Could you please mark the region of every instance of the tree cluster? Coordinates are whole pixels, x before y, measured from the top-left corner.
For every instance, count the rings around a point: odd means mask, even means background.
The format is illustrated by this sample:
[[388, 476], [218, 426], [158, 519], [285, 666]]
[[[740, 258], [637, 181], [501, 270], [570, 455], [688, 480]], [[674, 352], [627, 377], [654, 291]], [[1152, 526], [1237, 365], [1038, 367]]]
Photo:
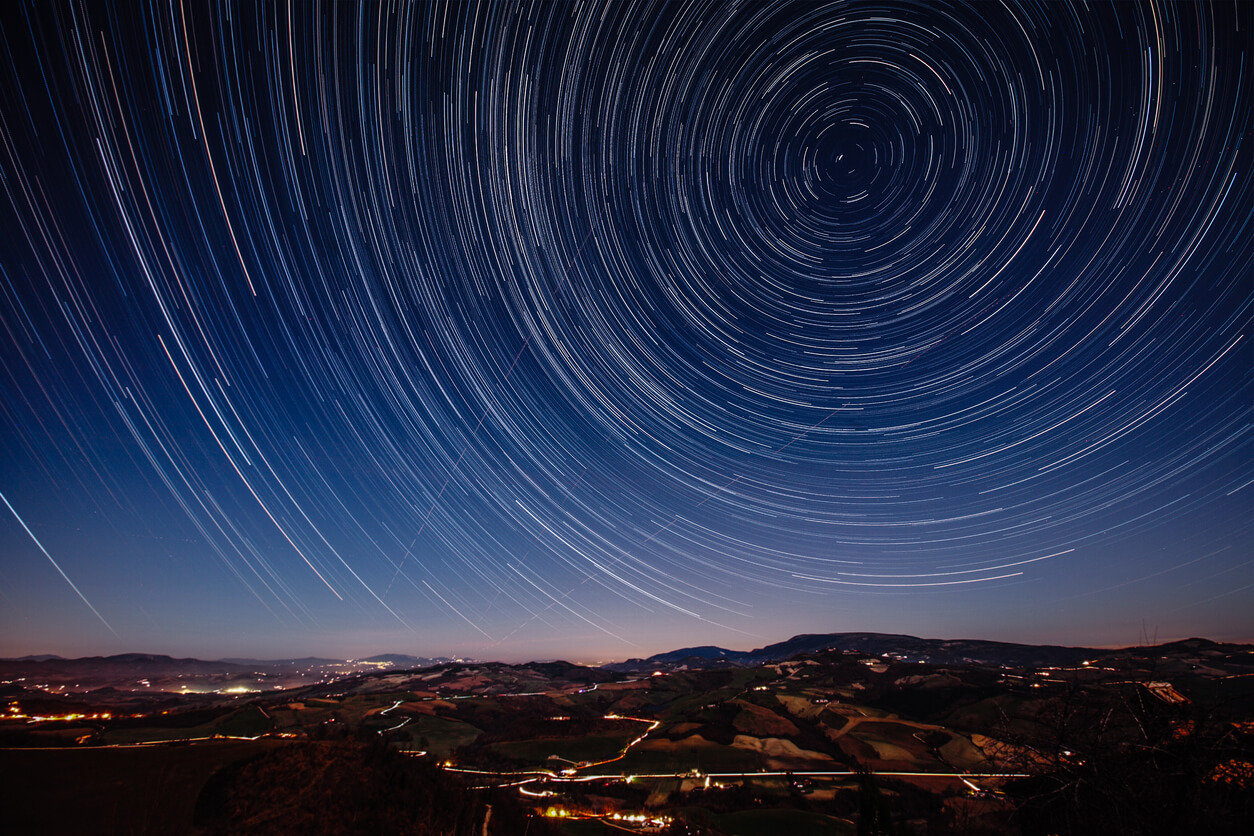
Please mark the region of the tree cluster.
[[552, 833], [546, 821], [532, 817], [511, 791], [470, 790], [426, 759], [402, 757], [378, 741], [345, 740], [313, 741], [285, 746], [220, 773], [205, 789], [197, 806], [196, 824], [215, 836], [349, 836], [353, 834], [396, 834], [400, 836], [513, 836], [525, 831], [534, 836]]

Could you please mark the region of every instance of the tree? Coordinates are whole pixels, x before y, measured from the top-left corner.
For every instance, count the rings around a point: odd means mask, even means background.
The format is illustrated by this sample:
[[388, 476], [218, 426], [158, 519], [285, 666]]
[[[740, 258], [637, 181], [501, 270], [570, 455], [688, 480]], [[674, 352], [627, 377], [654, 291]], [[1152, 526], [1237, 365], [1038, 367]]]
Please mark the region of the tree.
[[883, 795], [873, 774], [869, 769], [858, 769], [860, 789], [860, 807], [857, 832], [858, 836], [892, 836], [896, 834], [887, 797]]
[[237, 834], [241, 836], [336, 836], [367, 833], [384, 833], [402, 836], [478, 836], [483, 831], [489, 803], [493, 809], [486, 831], [493, 836], [513, 836], [527, 830], [530, 836], [544, 836], [553, 832], [548, 822], [531, 816], [511, 791], [472, 791], [438, 768], [429, 758], [406, 758], [375, 740], [340, 740], [285, 745], [232, 769], [214, 780], [198, 802], [196, 824], [212, 834]]
[[1247, 697], [1244, 705], [1166, 703], [1141, 685], [1127, 684], [1116, 690], [1073, 687], [1040, 717], [1034, 730], [1020, 724], [1018, 735], [1006, 735], [1029, 756], [1022, 765], [1035, 776], [1006, 787], [1018, 806], [1017, 822], [1025, 834], [1060, 834], [1066, 836], [1115, 833], [1148, 836], [1203, 833], [1213, 836], [1247, 833], [1254, 814], [1254, 768], [1243, 767], [1254, 762], [1254, 737], [1233, 717], [1248, 718], [1252, 712]]

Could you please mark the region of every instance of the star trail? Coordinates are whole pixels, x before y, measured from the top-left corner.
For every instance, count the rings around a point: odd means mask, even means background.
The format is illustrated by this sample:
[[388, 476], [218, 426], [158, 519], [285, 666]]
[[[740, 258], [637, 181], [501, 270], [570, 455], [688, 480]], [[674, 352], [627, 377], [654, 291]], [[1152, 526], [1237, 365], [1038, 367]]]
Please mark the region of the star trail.
[[399, 652], [618, 658], [704, 642], [750, 648], [800, 632], [859, 630], [1081, 644], [1133, 644], [1140, 636], [1254, 639], [1254, 310], [1254, 8], [1247, 3], [642, 2], [530, 3], [9, 3], [0, 13], [0, 493], [0, 653], [145, 651], [208, 656]]

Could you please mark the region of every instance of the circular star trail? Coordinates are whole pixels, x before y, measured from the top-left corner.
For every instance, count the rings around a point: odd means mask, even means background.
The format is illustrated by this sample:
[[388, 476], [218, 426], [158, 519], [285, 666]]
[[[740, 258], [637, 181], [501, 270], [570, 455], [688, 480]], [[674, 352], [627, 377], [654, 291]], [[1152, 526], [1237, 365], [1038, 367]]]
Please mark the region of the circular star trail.
[[999, 629], [953, 612], [986, 606], [1012, 632], [1014, 611], [1037, 606], [1089, 614], [1086, 630], [1162, 617], [1176, 629], [1247, 634], [1254, 624], [1232, 620], [1254, 589], [1251, 306], [1254, 17], [1246, 4], [860, 3], [178, 4], [35, 3], [6, 9], [2, 21], [0, 160], [3, 190], [3, 551], [13, 629], [52, 635], [56, 615], [86, 630], [102, 621], [130, 641], [165, 629], [317, 636], [358, 628], [495, 648], [576, 638], [590, 648], [671, 642], [675, 631], [781, 638], [790, 629], [857, 629], [889, 610], [917, 630]]

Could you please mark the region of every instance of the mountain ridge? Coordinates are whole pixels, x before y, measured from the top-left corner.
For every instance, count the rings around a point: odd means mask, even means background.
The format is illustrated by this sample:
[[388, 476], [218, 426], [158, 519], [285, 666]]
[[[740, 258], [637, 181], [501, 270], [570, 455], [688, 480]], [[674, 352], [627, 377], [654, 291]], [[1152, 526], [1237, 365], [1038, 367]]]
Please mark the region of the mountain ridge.
[[1254, 653], [1254, 645], [1218, 642], [1198, 637], [1154, 645], [1102, 648], [1028, 644], [977, 639], [928, 639], [902, 634], [848, 632], [844, 633], [804, 634], [748, 651], [739, 651], [713, 646], [688, 647], [604, 665], [605, 669], [621, 673], [636, 673], [687, 668], [740, 667], [785, 661], [800, 654], [833, 651], [855, 652], [934, 664], [974, 664], [1019, 667], [1073, 666], [1099, 662], [1104, 658], [1156, 651], [1180, 651], [1213, 652], [1223, 648], [1245, 649]]
[[[1108, 648], [1038, 645], [977, 639], [927, 639], [904, 634], [864, 632], [806, 633], [744, 652], [712, 645], [684, 647], [648, 656], [603, 664], [596, 669], [617, 674], [634, 674], [691, 669], [735, 668], [782, 662], [807, 653], [848, 652], [929, 664], [1048, 668], [1100, 664], [1103, 659], [1176, 655], [1197, 658], [1237, 655], [1254, 667], [1254, 644], [1227, 643], [1196, 637], [1158, 644]], [[156, 687], [158, 677], [260, 677], [259, 684], [273, 677], [290, 677], [304, 669], [307, 676], [344, 676], [355, 666], [360, 672], [381, 668], [394, 672], [462, 664], [483, 665], [492, 663], [475, 660], [388, 653], [347, 661], [311, 657], [269, 660], [235, 658], [212, 660], [144, 653], [125, 653], [69, 659], [46, 654], [0, 660], [0, 679], [15, 680], [24, 677], [39, 677], [42, 681], [63, 683], [138, 680], [149, 676]], [[563, 675], [568, 668], [585, 667], [561, 660], [521, 662], [511, 667], [530, 667], [547, 675]]]

